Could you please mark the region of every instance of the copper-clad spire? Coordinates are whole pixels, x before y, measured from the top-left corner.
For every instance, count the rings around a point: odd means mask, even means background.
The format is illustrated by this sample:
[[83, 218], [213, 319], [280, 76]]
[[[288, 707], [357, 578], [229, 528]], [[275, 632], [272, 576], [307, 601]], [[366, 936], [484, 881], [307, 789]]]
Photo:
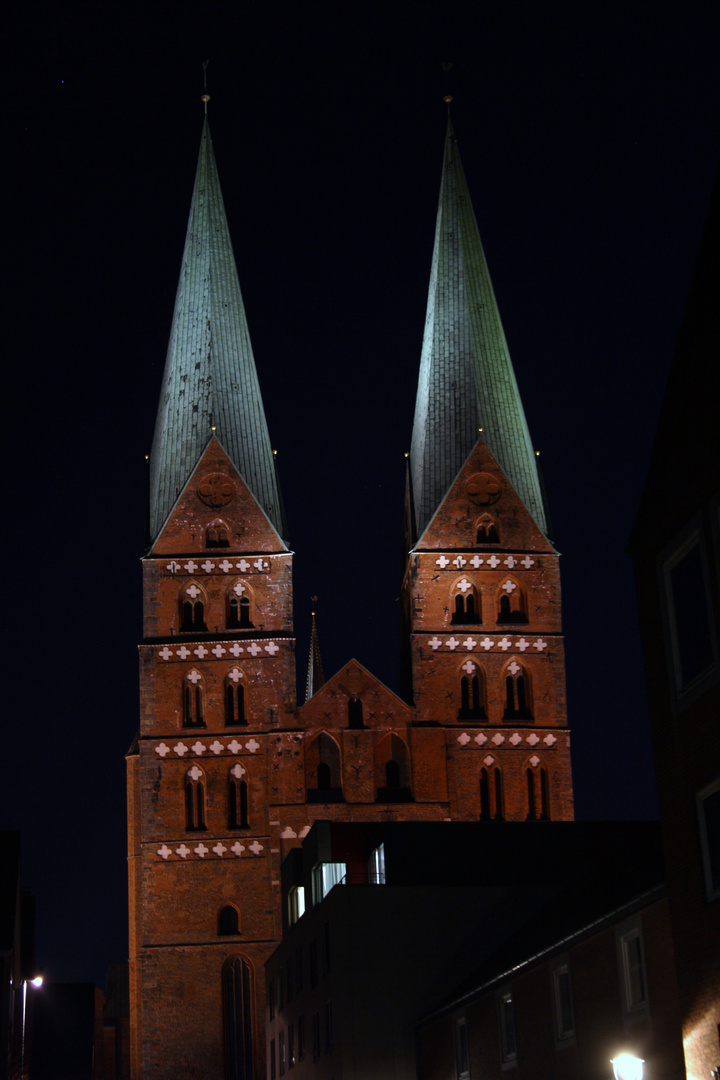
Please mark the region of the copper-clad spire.
[[[313, 609], [312, 614], [311, 634], [307, 677], [305, 703], [309, 701], [325, 682], [324, 678], [316, 625], [316, 614]], [[317, 597], [311, 597], [313, 603], [317, 602]]]

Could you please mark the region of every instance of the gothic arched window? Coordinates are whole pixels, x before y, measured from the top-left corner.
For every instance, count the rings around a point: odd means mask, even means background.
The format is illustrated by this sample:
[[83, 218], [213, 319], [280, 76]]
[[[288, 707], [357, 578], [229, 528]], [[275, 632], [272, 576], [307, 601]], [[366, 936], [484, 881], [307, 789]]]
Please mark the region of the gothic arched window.
[[476, 525], [476, 544], [499, 544], [499, 531], [496, 519], [488, 514], [484, 514], [478, 521]]
[[193, 765], [188, 771], [185, 778], [185, 803], [186, 831], [201, 831], [206, 829], [205, 812], [205, 792], [204, 775], [202, 771], [197, 765]]
[[343, 802], [340, 751], [338, 745], [332, 737], [322, 732], [307, 748], [305, 761], [308, 802]]
[[248, 785], [245, 778], [246, 772], [242, 765], [238, 763], [231, 769], [228, 784], [228, 825], [230, 829], [249, 828], [248, 803]]
[[550, 820], [550, 805], [549, 784], [547, 771], [544, 766], [538, 767], [538, 759], [534, 758], [531, 763], [531, 767], [527, 768], [526, 773], [528, 807], [527, 820]]
[[206, 598], [204, 591], [192, 580], [181, 592], [180, 597], [181, 632], [185, 633], [194, 632], [206, 632], [205, 613]]
[[224, 906], [221, 910], [218, 917], [218, 936], [236, 935], [240, 932], [239, 915], [238, 909], [233, 905], [229, 904]]
[[251, 590], [245, 582], [239, 580], [233, 584], [228, 594], [226, 621], [226, 628], [231, 629], [253, 629], [253, 624], [251, 617], [253, 599]]
[[483, 720], [487, 718], [485, 702], [485, 685], [482, 671], [473, 661], [469, 660], [463, 665], [460, 681], [460, 707], [458, 713], [458, 719], [465, 720]]
[[240, 956], [235, 956], [227, 960], [222, 970], [224, 1035], [225, 1047], [225, 1080], [253, 1080], [254, 1072], [253, 1047], [254, 1001], [254, 982], [252, 970], [247, 960]]
[[228, 675], [225, 682], [225, 720], [226, 726], [230, 726], [247, 724], [245, 689], [241, 680], [243, 675], [238, 668], [234, 668]]
[[528, 674], [517, 660], [513, 658], [505, 669], [505, 703], [504, 720], [532, 720], [532, 715], [530, 693], [530, 682]]
[[348, 698], [348, 723], [350, 728], [357, 729], [361, 729], [364, 727], [363, 716], [363, 705], [361, 699], [355, 696]]
[[481, 611], [480, 598], [476, 589], [468, 579], [464, 577], [454, 585], [451, 596], [451, 623], [456, 624], [474, 624], [481, 622]]
[[376, 746], [374, 753], [374, 766], [377, 802], [404, 802], [412, 800], [410, 781], [410, 758], [406, 743], [398, 734], [390, 733], [382, 738]]
[[504, 796], [502, 770], [497, 766], [493, 767], [491, 758], [489, 766], [481, 768], [480, 775], [480, 820], [504, 820]]
[[205, 727], [204, 714], [204, 685], [202, 677], [196, 669], [192, 669], [185, 677], [182, 690], [183, 698], [183, 727]]
[[219, 519], [212, 522], [207, 526], [205, 534], [205, 544], [206, 548], [227, 548], [230, 546], [229, 541], [229, 530], [226, 524]]
[[501, 624], [508, 623], [528, 623], [527, 606], [524, 592], [520, 585], [511, 578], [507, 578], [501, 585], [497, 597], [497, 622]]

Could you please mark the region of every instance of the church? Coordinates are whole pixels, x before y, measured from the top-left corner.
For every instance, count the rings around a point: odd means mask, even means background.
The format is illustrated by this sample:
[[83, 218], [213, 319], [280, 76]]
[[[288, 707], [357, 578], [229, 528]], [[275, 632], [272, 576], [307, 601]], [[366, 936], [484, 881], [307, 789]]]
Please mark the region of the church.
[[265, 1075], [265, 963], [282, 937], [281, 864], [317, 821], [364, 823], [573, 820], [573, 804], [557, 552], [550, 539], [537, 466], [455, 138], [448, 120], [405, 499], [405, 554], [402, 583], [403, 697], [396, 695], [353, 658], [324, 682], [314, 626], [305, 700], [298, 701], [293, 615], [292, 551], [288, 545], [279, 484], [243, 300], [206, 116], [203, 131], [149, 469], [148, 546], [143, 558], [143, 639], [140, 645], [140, 725], [127, 759], [132, 1076], [259, 1080]]

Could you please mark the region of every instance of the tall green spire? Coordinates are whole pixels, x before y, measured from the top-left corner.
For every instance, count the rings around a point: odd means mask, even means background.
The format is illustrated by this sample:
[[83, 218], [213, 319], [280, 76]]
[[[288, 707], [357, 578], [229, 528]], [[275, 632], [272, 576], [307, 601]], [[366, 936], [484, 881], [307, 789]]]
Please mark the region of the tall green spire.
[[150, 536], [154, 541], [214, 432], [275, 529], [282, 532], [282, 508], [263, 406], [208, 125], [206, 117], [203, 128], [198, 164], [150, 462]]
[[412, 440], [411, 459], [417, 535], [422, 534], [479, 437], [480, 427], [487, 445], [538, 526], [546, 533], [546, 521], [534, 454], [515, 377], [451, 123], [448, 121], [440, 196]]

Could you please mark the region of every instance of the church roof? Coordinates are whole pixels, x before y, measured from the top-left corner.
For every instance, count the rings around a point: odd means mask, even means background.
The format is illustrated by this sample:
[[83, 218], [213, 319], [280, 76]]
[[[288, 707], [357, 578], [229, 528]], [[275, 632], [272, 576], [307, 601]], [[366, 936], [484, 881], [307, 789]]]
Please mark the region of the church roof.
[[446, 141], [412, 441], [411, 456], [417, 535], [422, 534], [478, 439], [480, 427], [488, 447], [539, 528], [547, 532], [536, 461], [451, 122], [449, 120]]
[[281, 501], [259, 385], [207, 119], [204, 123], [194, 189], [150, 462], [150, 539], [156, 538], [214, 431], [261, 508], [282, 536], [283, 529]]

